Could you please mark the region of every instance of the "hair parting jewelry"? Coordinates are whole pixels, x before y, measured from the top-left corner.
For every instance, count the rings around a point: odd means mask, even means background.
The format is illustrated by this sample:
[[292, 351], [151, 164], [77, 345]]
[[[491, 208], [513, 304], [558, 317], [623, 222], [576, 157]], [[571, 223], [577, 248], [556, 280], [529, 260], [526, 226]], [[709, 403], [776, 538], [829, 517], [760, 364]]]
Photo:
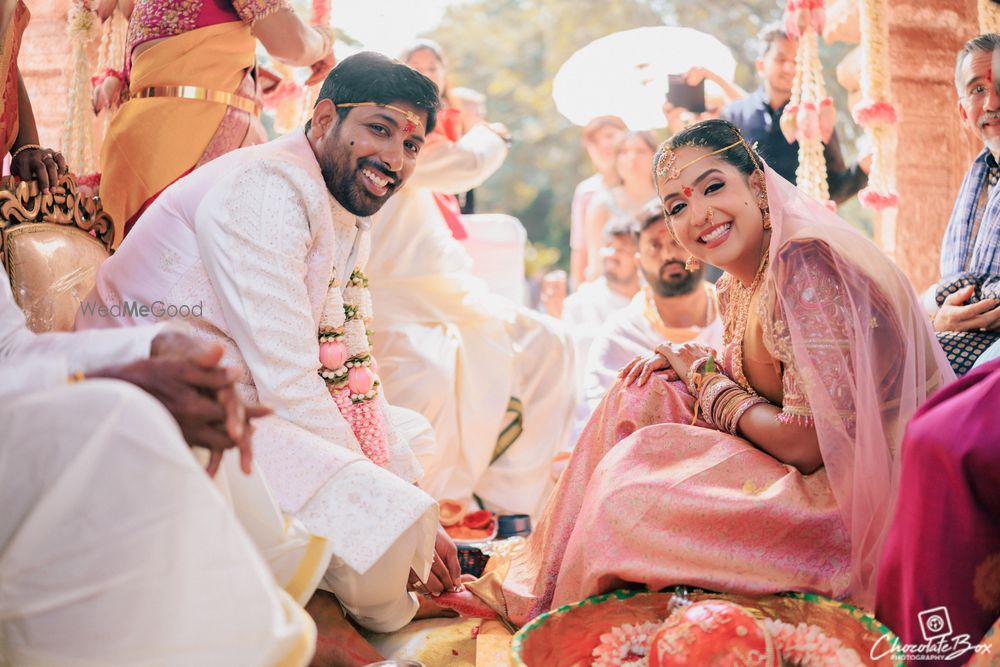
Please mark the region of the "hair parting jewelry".
[[746, 141], [741, 136], [739, 140], [724, 147], [697, 157], [691, 160], [679, 168], [674, 167], [677, 158], [675, 152], [667, 145], [669, 140], [661, 145], [656, 164], [656, 174], [661, 177], [666, 176], [666, 180], [673, 180], [679, 177], [683, 170], [701, 160], [726, 151]]

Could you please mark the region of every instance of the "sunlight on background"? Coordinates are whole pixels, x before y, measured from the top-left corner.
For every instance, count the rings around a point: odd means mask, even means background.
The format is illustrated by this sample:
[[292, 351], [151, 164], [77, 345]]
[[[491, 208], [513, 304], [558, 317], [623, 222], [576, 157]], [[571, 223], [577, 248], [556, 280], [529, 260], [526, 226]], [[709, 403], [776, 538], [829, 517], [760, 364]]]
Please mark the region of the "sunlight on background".
[[331, 11], [333, 25], [369, 49], [377, 50], [394, 57], [417, 36], [432, 30], [439, 24], [447, 8], [452, 5], [461, 4], [463, 0], [381, 0], [377, 3], [354, 0], [332, 0]]

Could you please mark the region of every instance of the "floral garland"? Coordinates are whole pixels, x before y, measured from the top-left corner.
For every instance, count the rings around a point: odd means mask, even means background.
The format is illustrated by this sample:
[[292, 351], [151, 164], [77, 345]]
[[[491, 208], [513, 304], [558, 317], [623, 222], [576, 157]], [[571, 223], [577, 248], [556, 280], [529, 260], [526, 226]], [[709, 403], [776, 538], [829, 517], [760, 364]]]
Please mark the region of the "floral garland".
[[345, 288], [341, 290], [335, 269], [327, 294], [320, 320], [319, 337], [319, 372], [341, 413], [352, 429], [365, 455], [377, 465], [384, 466], [389, 462], [386, 422], [377, 397], [380, 384], [377, 374], [377, 365], [371, 354], [370, 339], [371, 333], [366, 327], [374, 312], [367, 277], [357, 267], [351, 275]]
[[648, 622], [639, 624], [626, 624], [614, 627], [608, 632], [600, 635], [600, 642], [592, 653], [592, 667], [646, 667], [648, 663], [648, 655], [651, 642], [657, 632], [662, 627], [662, 622]]
[[861, 82], [862, 99], [852, 108], [852, 114], [856, 122], [867, 129], [873, 145], [872, 165], [869, 176], [869, 186], [859, 193], [859, 199], [866, 208], [879, 211], [897, 207], [899, 198], [895, 188], [895, 157], [897, 137], [895, 127], [898, 120], [898, 114], [891, 100], [890, 77], [888, 70], [888, 8], [886, 0], [861, 0], [860, 5], [860, 16], [863, 64]]
[[96, 72], [90, 79], [93, 90], [93, 103], [94, 109], [101, 119], [101, 136], [106, 133], [113, 111], [119, 103], [125, 83], [124, 54], [129, 20], [121, 13], [116, 5], [111, 14], [102, 25]]
[[781, 654], [782, 663], [797, 667], [861, 667], [865, 664], [855, 650], [845, 647], [839, 639], [826, 635], [819, 626], [803, 623], [795, 625], [774, 619], [764, 619], [760, 622], [773, 638]]
[[[856, 651], [847, 647], [838, 639], [825, 634], [819, 626], [803, 623], [795, 625], [775, 619], [764, 619], [759, 622], [765, 632], [771, 636], [781, 656], [781, 664], [790, 667], [863, 667], [864, 663]], [[593, 650], [591, 667], [649, 667], [650, 643], [663, 625], [655, 621], [639, 624], [626, 624], [614, 627], [608, 632], [601, 635], [599, 645]]]
[[830, 200], [823, 144], [832, 136], [836, 115], [832, 100], [826, 93], [818, 50], [818, 34], [822, 31], [825, 18], [824, 0], [789, 0], [786, 7], [785, 24], [787, 35], [800, 41], [796, 56], [796, 73], [793, 84], [791, 98], [780, 119], [780, 126], [787, 142], [799, 141], [799, 164], [796, 174], [797, 184], [800, 189], [822, 202]]
[[88, 44], [98, 35], [98, 14], [91, 8], [86, 0], [73, 0], [68, 15], [67, 29], [71, 45], [71, 57], [69, 91], [67, 103], [67, 115], [62, 134], [63, 140], [62, 152], [71, 170], [78, 173], [89, 173], [95, 171], [93, 151], [92, 114], [90, 95], [89, 66], [87, 52]]

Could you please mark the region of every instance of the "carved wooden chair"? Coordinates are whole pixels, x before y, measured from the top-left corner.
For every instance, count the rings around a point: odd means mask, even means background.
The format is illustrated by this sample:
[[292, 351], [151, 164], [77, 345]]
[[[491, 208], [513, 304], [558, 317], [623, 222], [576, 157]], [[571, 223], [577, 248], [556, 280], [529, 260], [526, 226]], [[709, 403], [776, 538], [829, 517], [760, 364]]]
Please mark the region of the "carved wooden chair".
[[16, 182], [10, 177], [0, 178], [0, 258], [8, 274], [15, 300], [25, 313], [30, 328], [35, 332], [71, 330], [80, 303], [94, 286], [97, 268], [110, 255], [115, 233], [111, 218], [102, 208], [98, 199], [80, 194], [74, 175], [64, 175], [47, 194], [41, 193], [36, 182]]

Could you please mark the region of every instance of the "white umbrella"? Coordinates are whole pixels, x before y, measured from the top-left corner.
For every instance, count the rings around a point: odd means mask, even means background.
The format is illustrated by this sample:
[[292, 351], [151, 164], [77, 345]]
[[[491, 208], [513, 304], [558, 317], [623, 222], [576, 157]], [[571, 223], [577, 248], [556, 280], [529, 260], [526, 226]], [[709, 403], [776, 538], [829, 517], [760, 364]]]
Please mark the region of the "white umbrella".
[[683, 74], [696, 65], [705, 68], [731, 81], [735, 73], [736, 63], [729, 49], [713, 36], [690, 28], [660, 26], [639, 28], [614, 33], [596, 40], [576, 52], [562, 65], [553, 82], [553, 96], [558, 110], [573, 123], [582, 126], [599, 115], [615, 115], [621, 117], [629, 128], [636, 130], [664, 127], [666, 123], [661, 110], [669, 85], [668, 78], [670, 74]]

